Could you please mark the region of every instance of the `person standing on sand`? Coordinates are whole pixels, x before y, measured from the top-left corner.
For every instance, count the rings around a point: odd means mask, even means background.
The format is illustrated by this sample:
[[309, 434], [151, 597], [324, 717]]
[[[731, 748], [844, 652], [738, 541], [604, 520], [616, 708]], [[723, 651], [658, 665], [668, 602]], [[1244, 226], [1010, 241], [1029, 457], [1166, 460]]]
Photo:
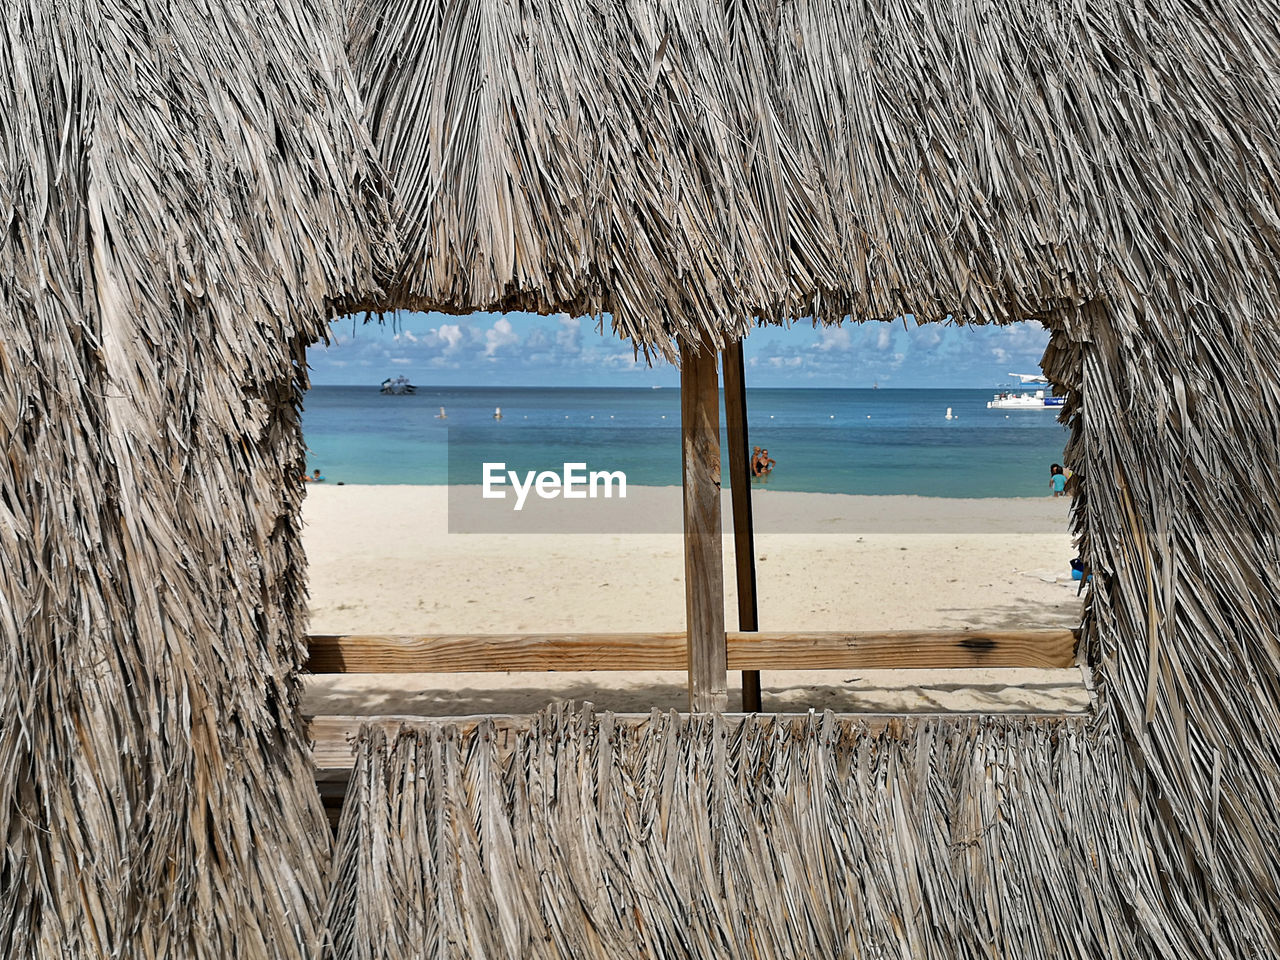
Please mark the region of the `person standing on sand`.
[[1051, 479], [1052, 497], [1057, 498], [1065, 495], [1065, 487], [1067, 478], [1060, 464], [1055, 463], [1051, 465]]

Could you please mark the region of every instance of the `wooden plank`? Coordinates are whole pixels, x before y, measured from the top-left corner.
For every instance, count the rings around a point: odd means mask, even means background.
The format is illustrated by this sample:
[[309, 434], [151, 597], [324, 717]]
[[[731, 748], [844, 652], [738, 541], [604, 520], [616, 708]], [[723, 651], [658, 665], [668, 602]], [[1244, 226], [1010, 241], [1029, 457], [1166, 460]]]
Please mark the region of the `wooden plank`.
[[[405, 636], [311, 636], [309, 668], [312, 673], [409, 673], [687, 670], [688, 666], [687, 642], [684, 633], [621, 633], [613, 634], [537, 634]], [[1075, 634], [1071, 630], [1016, 630], [748, 633], [728, 632], [725, 643], [727, 668], [740, 670], [1031, 667], [1068, 667], [1074, 664]]]
[[795, 670], [850, 669], [958, 669], [1004, 667], [1068, 667], [1074, 664], [1075, 634], [1072, 630], [973, 631], [914, 631], [862, 632], [732, 633], [728, 635], [728, 665], [730, 669]]
[[457, 723], [463, 736], [469, 736], [483, 719], [492, 721], [499, 738], [498, 743], [500, 751], [508, 750], [514, 745], [516, 736], [526, 730], [536, 715], [497, 715], [456, 718], [440, 718], [417, 716], [370, 716], [327, 715], [307, 718], [307, 738], [312, 742], [312, 755], [318, 781], [345, 780], [353, 764], [354, 744], [363, 725], [369, 723], [377, 724], [389, 736], [395, 736], [404, 724], [414, 725], [425, 723]]
[[[722, 356], [731, 495], [738, 621], [738, 631], [749, 632], [758, 630], [758, 615], [754, 553], [754, 539], [750, 480], [750, 452], [746, 402], [744, 357], [741, 340], [725, 346]], [[760, 712], [762, 708], [759, 670], [744, 670], [742, 674], [742, 708], [744, 712]]]
[[308, 669], [314, 673], [408, 673], [593, 671], [688, 670], [685, 633], [667, 633], [459, 635], [412, 636], [311, 636]]
[[721, 476], [717, 351], [706, 343], [691, 345], [681, 340], [681, 404], [683, 519], [685, 565], [686, 625], [690, 706], [691, 712], [724, 712], [727, 708], [727, 677], [724, 620], [722, 534], [720, 506]]

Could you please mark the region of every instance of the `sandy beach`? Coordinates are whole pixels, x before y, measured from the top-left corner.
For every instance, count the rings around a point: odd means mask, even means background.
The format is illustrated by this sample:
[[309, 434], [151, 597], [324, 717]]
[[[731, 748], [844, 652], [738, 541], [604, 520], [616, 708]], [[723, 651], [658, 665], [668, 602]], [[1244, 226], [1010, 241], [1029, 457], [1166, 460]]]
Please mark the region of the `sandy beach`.
[[[682, 543], [678, 533], [597, 533], [572, 510], [564, 510], [553, 533], [449, 533], [446, 486], [312, 486], [306, 499], [304, 540], [310, 567], [310, 632], [415, 634], [580, 631], [680, 631], [684, 620]], [[1073, 555], [1065, 499], [981, 500], [854, 496], [766, 491], [755, 496], [760, 625], [765, 630], [842, 630], [1073, 627], [1079, 620], [1080, 602], [1067, 563]], [[303, 709], [310, 714], [396, 714], [441, 716], [532, 712], [557, 699], [589, 700], [602, 708], [631, 712], [687, 707], [683, 673], [474, 674], [308, 677]], [[767, 672], [762, 677], [765, 710], [971, 710], [1086, 709], [1088, 701], [1078, 669], [957, 671]], [[679, 530], [679, 488], [637, 488], [620, 509], [632, 511], [620, 529]], [[726, 624], [737, 626], [731, 539], [726, 537]], [[730, 705], [736, 708], [740, 694], [731, 674]]]

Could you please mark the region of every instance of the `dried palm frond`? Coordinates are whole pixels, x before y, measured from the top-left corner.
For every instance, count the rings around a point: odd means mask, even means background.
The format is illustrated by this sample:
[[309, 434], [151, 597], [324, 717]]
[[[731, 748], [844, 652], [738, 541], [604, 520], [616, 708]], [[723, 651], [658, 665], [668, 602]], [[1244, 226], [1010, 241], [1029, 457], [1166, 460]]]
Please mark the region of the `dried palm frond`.
[[[328, 922], [328, 956], [337, 960], [490, 956], [532, 958], [762, 957], [1067, 958], [1209, 956], [1207, 931], [1188, 921], [1207, 918], [1222, 904], [1172, 900], [1163, 890], [1170, 876], [1148, 853], [1149, 828], [1125, 776], [1123, 751], [1098, 718], [954, 718], [744, 717], [656, 715], [640, 721], [560, 707], [547, 710], [502, 750], [496, 722], [429, 721], [405, 726], [390, 739], [377, 724], [364, 728], [340, 828]], [[1276, 931], [1228, 927], [1222, 947], [1263, 952], [1276, 947]]]
[[296, 407], [306, 380], [303, 347], [324, 335], [329, 300], [369, 291], [380, 261], [393, 262], [379, 177], [341, 45], [335, 10], [325, 3], [285, 7], [257, 0], [215, 4], [91, 2], [8, 4], [0, 21], [0, 526], [0, 955], [15, 957], [304, 957], [318, 944], [329, 838], [296, 705], [306, 582], [299, 535], [301, 441]]
[[[327, 842], [296, 709], [306, 577], [297, 532], [305, 353], [335, 309], [523, 309], [606, 314], [640, 349], [673, 355], [672, 336], [718, 343], [761, 321], [895, 317], [994, 323], [1036, 317], [1053, 331], [1044, 369], [1067, 394], [1078, 531], [1094, 583], [1083, 634], [1102, 702], [1093, 722], [923, 721], [874, 737], [841, 720], [853, 745], [825, 754], [819, 732], [798, 732], [776, 749], [779, 778], [818, 778], [839, 796], [800, 824], [781, 802], [739, 811], [754, 786], [718, 781], [715, 738], [693, 720], [588, 755], [612, 790], [648, 785], [655, 769], [679, 777], [645, 793], [580, 797], [582, 841], [539, 877], [516, 838], [561, 837], [569, 822], [538, 812], [547, 795], [567, 803], [579, 749], [533, 736], [516, 768], [464, 745], [395, 743], [392, 761], [367, 759], [368, 802], [350, 804], [330, 916], [338, 954], [358, 952], [386, 904], [384, 876], [418, 884], [403, 903], [436, 904], [415, 922], [499, 951], [541, 936], [579, 952], [735, 953], [746, 937], [760, 954], [877, 944], [920, 955], [1273, 956], [1280, 922], [1280, 452], [1280, 201], [1280, 8], [1274, 0], [1109, 0], [1067, 5], [1040, 0], [689, 0], [365, 0], [185, 2], [15, 0], [0, 16], [0, 853], [0, 953], [202, 957], [308, 956], [322, 938]], [[474, 784], [465, 808], [454, 781], [372, 782], [399, 764], [421, 764]], [[409, 835], [388, 834], [386, 869], [365, 859], [356, 826], [376, 838], [388, 804]], [[873, 879], [825, 900], [840, 856]], [[783, 836], [806, 853], [777, 860], [798, 874], [767, 872]], [[591, 824], [637, 816], [618, 842]], [[734, 864], [729, 890], [699, 856]], [[639, 829], [661, 813], [661, 844]], [[520, 875], [520, 890], [484, 885]]]

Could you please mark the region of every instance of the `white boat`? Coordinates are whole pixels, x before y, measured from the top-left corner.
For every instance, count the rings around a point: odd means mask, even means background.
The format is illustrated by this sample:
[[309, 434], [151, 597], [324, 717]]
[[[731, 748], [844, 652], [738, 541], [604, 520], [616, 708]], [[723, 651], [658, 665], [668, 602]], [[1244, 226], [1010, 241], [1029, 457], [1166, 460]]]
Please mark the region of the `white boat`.
[[415, 393], [416, 388], [406, 376], [398, 376], [394, 378], [388, 378], [381, 383], [381, 392], [384, 394], [399, 395], [410, 395]]
[[987, 402], [987, 409], [1039, 410], [1062, 408], [1065, 398], [1053, 396], [1049, 391], [1049, 381], [1041, 374], [1012, 374], [1008, 375], [1017, 378], [1024, 388], [1020, 393], [1015, 389], [1008, 390], [995, 394], [992, 400]]

